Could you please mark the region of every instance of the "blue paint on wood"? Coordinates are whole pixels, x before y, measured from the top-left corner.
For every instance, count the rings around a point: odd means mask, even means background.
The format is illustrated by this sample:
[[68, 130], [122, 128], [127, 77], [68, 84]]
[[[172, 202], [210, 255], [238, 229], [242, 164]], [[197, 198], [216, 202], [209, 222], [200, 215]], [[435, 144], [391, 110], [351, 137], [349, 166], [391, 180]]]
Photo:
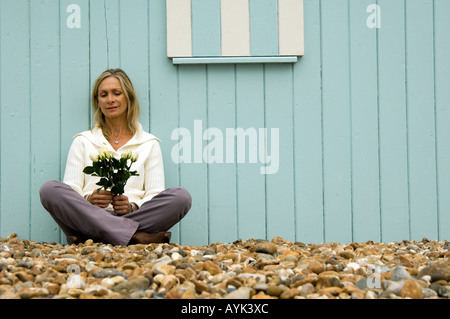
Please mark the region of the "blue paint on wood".
[[294, 130], [294, 156], [296, 227], [296, 240], [303, 242], [324, 242], [324, 211], [323, 178], [322, 98], [321, 55], [320, 2], [316, 1], [305, 2], [305, 27], [308, 31], [305, 35], [305, 40], [308, 45], [307, 49], [308, 53], [300, 59], [294, 68], [293, 80], [294, 100], [293, 120]]
[[436, 174], [437, 178], [438, 206], [438, 230], [439, 238], [450, 238], [450, 229], [448, 226], [450, 223], [450, 203], [448, 194], [450, 190], [450, 154], [448, 145], [448, 141], [450, 137], [450, 128], [447, 124], [447, 119], [450, 117], [448, 103], [450, 99], [450, 91], [444, 87], [450, 83], [450, 63], [447, 62], [447, 58], [450, 54], [450, 38], [444, 34], [450, 29], [450, 13], [447, 2], [442, 0], [436, 0], [434, 3], [434, 18], [435, 24], [434, 28], [435, 50], [435, 76], [436, 80], [435, 85], [436, 121], [436, 142], [437, 170]]
[[275, 56], [279, 54], [278, 47], [278, 0], [250, 0], [249, 4], [250, 22], [250, 52], [251, 56]]
[[[437, 238], [437, 232], [436, 157], [435, 113], [434, 64], [434, 28], [433, 17], [434, 13], [432, 1], [421, 1], [416, 3], [406, 2], [406, 62], [407, 70], [406, 74], [407, 86], [406, 91], [407, 97], [408, 151], [410, 206], [410, 216], [411, 238], [415, 240], [420, 240], [424, 237]], [[418, 25], [417, 21], [423, 21]]]
[[31, 146], [31, 113], [30, 102], [31, 98], [30, 67], [30, 45], [29, 41], [30, 31], [30, 9], [27, 1], [0, 2], [1, 44], [1, 64], [0, 71], [2, 87], [1, 92], [1, 147], [1, 178], [2, 192], [0, 196], [0, 230], [2, 234], [13, 229], [24, 237], [30, 237], [30, 224], [31, 176], [31, 164], [33, 159], [30, 154]]
[[[267, 223], [266, 222], [266, 180], [265, 175], [260, 174], [259, 169], [252, 163], [245, 161], [242, 163], [237, 163], [236, 170], [236, 177], [237, 229], [239, 238], [266, 238]], [[247, 128], [261, 128], [265, 126], [265, 113], [264, 74], [264, 66], [260, 64], [240, 64], [236, 66], [236, 127]], [[250, 152], [256, 152], [256, 146], [252, 147], [248, 146], [246, 156], [250, 156]]]
[[321, 6], [322, 48], [322, 73], [323, 143], [324, 204], [325, 241], [336, 241], [347, 242], [353, 240], [352, 235], [351, 168], [351, 125], [350, 120], [351, 112], [350, 105], [351, 101], [350, 94], [350, 72], [349, 65], [350, 61], [348, 23], [348, 3], [343, 1], [324, 1]]
[[[189, 190], [193, 199], [192, 207], [190, 212], [183, 220], [181, 224], [181, 238], [194, 244], [201, 244], [209, 241], [211, 235], [209, 221], [211, 212], [209, 210], [209, 193], [208, 170], [207, 164], [201, 160], [202, 156], [201, 154], [199, 163], [181, 163], [179, 169], [181, 185]], [[179, 127], [185, 128], [189, 130], [192, 136], [199, 133], [195, 126], [195, 121], [201, 121], [200, 137], [204, 128], [207, 124], [207, 111], [208, 107], [207, 88], [207, 72], [205, 66], [188, 66], [179, 66]], [[192, 140], [192, 149], [197, 148], [198, 144]], [[196, 155], [192, 153], [192, 161], [194, 161]], [[200, 140], [200, 153], [202, 148], [202, 143]]]
[[351, 121], [351, 170], [352, 204], [352, 226], [353, 240], [358, 242], [370, 240], [380, 241], [380, 234], [381, 226], [380, 222], [379, 191], [379, 134], [378, 129], [379, 123], [377, 69], [377, 32], [372, 29], [361, 27], [359, 12], [363, 12], [371, 4], [370, 0], [364, 1], [350, 1], [349, 31], [350, 69]]
[[[205, 130], [211, 128], [219, 134], [204, 142], [204, 149], [209, 143], [214, 143], [213, 138], [221, 142], [222, 146], [221, 148], [218, 143], [214, 152], [222, 152], [222, 156], [217, 158], [222, 164], [213, 163], [208, 156], [203, 159], [209, 163], [207, 168], [208, 172], [208, 208], [209, 212], [215, 212], [209, 216], [210, 241], [215, 242], [219, 241], [230, 242], [236, 240], [237, 236], [236, 195], [236, 162], [232, 152], [236, 148], [228, 149], [231, 139], [226, 137], [227, 129], [236, 127], [235, 74], [235, 69], [233, 65], [215, 65], [207, 67], [207, 72], [208, 102], [207, 123], [205, 123]], [[227, 161], [229, 156], [232, 156], [231, 161]], [[211, 156], [216, 155], [212, 152]]]
[[221, 56], [221, 29], [220, 6], [220, 0], [192, 0], [192, 55], [200, 57], [205, 56]]
[[380, 197], [381, 237], [382, 241], [396, 241], [410, 238], [409, 221], [408, 164], [407, 135], [407, 121], [406, 91], [405, 44], [405, 18], [404, 3], [399, 1], [394, 2], [383, 0], [378, 2], [383, 9], [383, 27], [378, 32], [378, 70], [379, 104], [380, 184]]
[[[31, 119], [31, 154], [32, 158], [31, 167], [31, 189], [36, 191], [45, 182], [50, 179], [58, 180], [61, 176], [61, 170], [60, 163], [61, 159], [60, 148], [61, 143], [60, 102], [60, 76], [59, 61], [60, 57], [59, 44], [59, 0], [49, 0], [45, 2], [30, 2], [30, 26], [31, 34], [30, 75], [31, 89], [30, 93]], [[31, 191], [30, 220], [30, 238], [38, 237], [45, 241], [60, 241], [60, 229], [50, 216], [42, 207], [38, 192]]]

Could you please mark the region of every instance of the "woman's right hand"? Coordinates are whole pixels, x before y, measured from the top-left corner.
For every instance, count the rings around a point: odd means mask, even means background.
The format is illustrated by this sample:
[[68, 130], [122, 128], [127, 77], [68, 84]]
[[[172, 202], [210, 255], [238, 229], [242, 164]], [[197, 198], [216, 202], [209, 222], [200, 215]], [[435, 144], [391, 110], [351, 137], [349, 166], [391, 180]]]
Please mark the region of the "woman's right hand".
[[91, 195], [89, 195], [87, 199], [91, 204], [101, 208], [106, 208], [112, 201], [113, 197], [111, 191], [99, 190], [101, 191], [94, 190]]

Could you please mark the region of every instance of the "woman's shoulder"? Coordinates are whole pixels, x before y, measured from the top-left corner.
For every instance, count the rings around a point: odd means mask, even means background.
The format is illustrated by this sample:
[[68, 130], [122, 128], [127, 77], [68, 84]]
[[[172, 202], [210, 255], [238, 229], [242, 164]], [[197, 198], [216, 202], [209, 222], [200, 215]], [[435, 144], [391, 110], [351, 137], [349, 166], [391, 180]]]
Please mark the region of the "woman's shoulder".
[[88, 142], [94, 144], [103, 145], [104, 143], [103, 139], [104, 139], [103, 135], [100, 128], [96, 127], [93, 128], [89, 130], [83, 131], [79, 133], [74, 136], [74, 142]]
[[154, 135], [144, 130], [141, 125], [139, 125], [134, 137], [134, 139], [133, 139], [136, 144], [141, 144], [149, 142], [160, 142], [159, 138], [158, 138]]

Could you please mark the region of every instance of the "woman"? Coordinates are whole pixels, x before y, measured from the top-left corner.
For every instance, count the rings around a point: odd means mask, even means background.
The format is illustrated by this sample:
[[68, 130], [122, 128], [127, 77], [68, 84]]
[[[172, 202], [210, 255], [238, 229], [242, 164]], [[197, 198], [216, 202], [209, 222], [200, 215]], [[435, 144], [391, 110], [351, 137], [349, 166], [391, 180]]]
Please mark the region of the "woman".
[[[88, 238], [117, 245], [169, 242], [171, 233], [167, 231], [185, 216], [191, 207], [191, 196], [183, 187], [165, 189], [163, 165], [159, 141], [156, 137], [144, 131], [138, 121], [139, 105], [133, 85], [126, 73], [120, 69], [111, 69], [102, 73], [93, 85], [92, 102], [96, 123], [92, 129], [76, 135], [69, 151], [63, 183], [58, 181], [48, 181], [40, 189], [41, 202], [66, 235], [69, 243], [83, 242]], [[110, 148], [116, 158], [120, 158], [121, 154], [126, 151], [139, 154], [136, 162], [132, 163], [132, 170], [136, 170], [139, 175], [130, 177], [125, 187], [125, 193], [117, 196], [106, 190], [97, 191], [99, 178], [83, 173], [83, 168], [93, 164], [89, 155], [105, 147]]]

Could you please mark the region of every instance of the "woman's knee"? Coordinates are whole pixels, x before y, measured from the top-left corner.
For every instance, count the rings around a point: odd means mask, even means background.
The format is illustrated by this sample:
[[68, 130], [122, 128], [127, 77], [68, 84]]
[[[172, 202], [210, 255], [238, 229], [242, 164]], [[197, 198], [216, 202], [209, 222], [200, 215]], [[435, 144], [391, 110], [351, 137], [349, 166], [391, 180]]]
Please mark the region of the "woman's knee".
[[39, 192], [41, 200], [50, 196], [47, 196], [53, 193], [56, 186], [59, 182], [54, 180], [50, 180], [50, 181], [45, 182], [41, 187]]
[[181, 187], [175, 187], [177, 188], [172, 188], [171, 190], [174, 194], [175, 198], [174, 201], [178, 207], [179, 206], [182, 209], [187, 213], [191, 207], [192, 203], [192, 198], [190, 193], [185, 188]]

